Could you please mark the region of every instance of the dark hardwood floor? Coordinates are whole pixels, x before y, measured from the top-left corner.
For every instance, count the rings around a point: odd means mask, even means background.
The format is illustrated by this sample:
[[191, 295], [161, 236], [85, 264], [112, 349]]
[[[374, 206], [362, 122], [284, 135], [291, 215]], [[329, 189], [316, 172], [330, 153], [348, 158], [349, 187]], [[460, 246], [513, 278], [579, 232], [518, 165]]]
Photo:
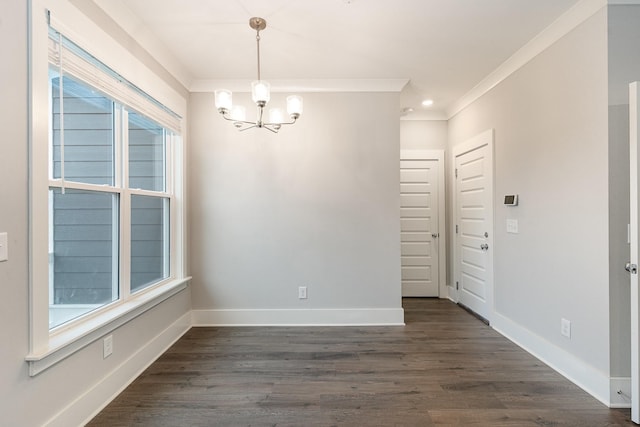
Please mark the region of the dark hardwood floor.
[[449, 301], [433, 299], [404, 299], [406, 327], [265, 327], [193, 328], [150, 367], [92, 421], [89, 426], [417, 426], [442, 425], [527, 426], [605, 426], [630, 425], [630, 410], [611, 410], [477, 319]]

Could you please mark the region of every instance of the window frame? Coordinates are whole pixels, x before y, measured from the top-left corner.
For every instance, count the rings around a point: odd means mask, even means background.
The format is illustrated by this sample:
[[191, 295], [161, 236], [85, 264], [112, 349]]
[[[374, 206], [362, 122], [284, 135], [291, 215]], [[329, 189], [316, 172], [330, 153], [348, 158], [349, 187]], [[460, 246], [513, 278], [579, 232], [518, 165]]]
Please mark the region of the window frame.
[[[26, 359], [31, 377], [40, 373], [186, 288], [190, 279], [186, 274], [185, 251], [186, 240], [185, 209], [184, 142], [180, 132], [172, 134], [171, 141], [167, 141], [167, 163], [165, 192], [159, 192], [127, 188], [123, 185], [112, 191], [120, 193], [119, 214], [120, 270], [128, 268], [130, 262], [130, 235], [123, 240], [123, 233], [130, 233], [130, 221], [123, 222], [123, 217], [129, 216], [130, 198], [133, 194], [169, 198], [169, 231], [170, 271], [169, 277], [134, 293], [128, 292], [128, 286], [120, 285], [121, 294], [119, 299], [79, 318], [49, 330], [49, 236], [50, 221], [49, 212], [49, 189], [57, 186], [60, 181], [49, 176], [49, 113], [50, 109], [48, 44], [50, 21], [55, 28], [112, 69], [136, 77], [131, 82], [155, 97], [168, 107], [182, 116], [181, 123], [185, 122], [187, 97], [176, 91], [81, 13], [68, 3], [45, 0], [32, 0], [29, 4], [29, 157], [30, 167], [29, 188], [30, 324], [30, 348]], [[96, 189], [90, 184], [65, 182], [65, 187], [71, 189]], [[127, 167], [127, 150], [122, 150], [120, 167]], [[64, 21], [73, 23], [73, 27], [64, 25]], [[129, 242], [128, 247], [122, 247], [125, 241]]]

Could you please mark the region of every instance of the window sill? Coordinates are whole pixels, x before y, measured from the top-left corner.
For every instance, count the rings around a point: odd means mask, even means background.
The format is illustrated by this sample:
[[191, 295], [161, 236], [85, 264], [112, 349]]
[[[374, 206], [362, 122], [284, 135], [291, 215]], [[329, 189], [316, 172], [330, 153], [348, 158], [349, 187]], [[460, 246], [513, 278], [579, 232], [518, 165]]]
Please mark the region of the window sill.
[[30, 354], [25, 358], [29, 365], [29, 376], [35, 376], [70, 356], [135, 318], [186, 288], [191, 278], [178, 279], [149, 291], [128, 301], [115, 306], [70, 328], [51, 335], [49, 341], [48, 346]]

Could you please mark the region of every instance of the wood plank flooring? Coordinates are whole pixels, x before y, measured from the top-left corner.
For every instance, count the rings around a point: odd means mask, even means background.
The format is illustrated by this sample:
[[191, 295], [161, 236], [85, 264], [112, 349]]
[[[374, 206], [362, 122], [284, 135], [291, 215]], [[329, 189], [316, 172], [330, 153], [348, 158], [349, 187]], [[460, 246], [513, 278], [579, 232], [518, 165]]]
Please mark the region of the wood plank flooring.
[[404, 299], [405, 327], [285, 327], [193, 328], [92, 420], [89, 426], [424, 426], [439, 425], [526, 426], [609, 426], [630, 425], [630, 410], [611, 410], [461, 308], [446, 300], [430, 299]]

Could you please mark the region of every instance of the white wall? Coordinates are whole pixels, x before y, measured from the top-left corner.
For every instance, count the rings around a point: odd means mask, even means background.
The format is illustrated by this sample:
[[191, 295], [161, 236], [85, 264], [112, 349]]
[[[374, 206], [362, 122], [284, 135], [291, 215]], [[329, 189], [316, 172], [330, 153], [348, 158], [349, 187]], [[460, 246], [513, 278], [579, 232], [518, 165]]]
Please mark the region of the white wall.
[[402, 150], [411, 149], [416, 149], [420, 150], [433, 149], [443, 150], [447, 148], [448, 121], [444, 120], [400, 120], [400, 147]]
[[27, 2], [20, 0], [3, 1], [3, 11], [0, 20], [0, 35], [8, 42], [1, 45], [0, 90], [4, 100], [0, 105], [0, 123], [4, 129], [0, 150], [0, 232], [9, 232], [9, 261], [0, 263], [0, 283], [3, 293], [0, 299], [0, 311], [3, 320], [0, 324], [0, 409], [0, 424], [10, 426], [40, 426], [51, 420], [52, 425], [79, 425], [164, 350], [167, 345], [188, 327], [188, 319], [184, 317], [190, 307], [190, 295], [188, 289], [167, 300], [133, 321], [114, 331], [114, 354], [106, 359], [102, 359], [102, 342], [95, 342], [65, 360], [34, 377], [29, 377], [27, 364], [24, 359], [29, 350], [29, 304], [28, 288], [29, 278], [28, 247], [28, 189]]
[[[304, 93], [305, 113], [296, 125], [284, 128], [276, 135], [264, 130], [253, 129], [240, 133], [216, 112], [212, 93], [193, 93], [190, 102], [189, 184], [191, 241], [190, 253], [194, 310], [209, 312], [200, 322], [226, 323], [230, 321], [215, 310], [281, 310], [282, 317], [236, 318], [233, 323], [316, 323], [347, 322], [343, 315], [353, 315], [352, 309], [365, 310], [358, 322], [385, 322], [376, 317], [379, 309], [391, 310], [395, 319], [401, 321], [399, 202], [399, 130], [398, 93]], [[343, 310], [312, 319], [307, 309]], [[308, 286], [308, 300], [298, 300], [298, 286]], [[234, 102], [250, 105], [250, 98], [234, 93]], [[274, 94], [270, 104], [284, 104], [283, 95]], [[289, 310], [304, 309], [285, 319]]]
[[[607, 100], [607, 11], [602, 9], [450, 120], [449, 142], [452, 147], [487, 129], [495, 128], [495, 310], [500, 323], [519, 333], [519, 341], [536, 343], [533, 350], [549, 357], [551, 363], [574, 371], [574, 380], [589, 387], [604, 400], [608, 398], [609, 354], [609, 188]], [[508, 209], [500, 203], [504, 194], [520, 194], [520, 206]], [[572, 321], [572, 337], [568, 339], [560, 335], [561, 317]], [[507, 217], [519, 220], [519, 234], [507, 234], [505, 225]], [[580, 367], [566, 366], [569, 360], [579, 362]]]

